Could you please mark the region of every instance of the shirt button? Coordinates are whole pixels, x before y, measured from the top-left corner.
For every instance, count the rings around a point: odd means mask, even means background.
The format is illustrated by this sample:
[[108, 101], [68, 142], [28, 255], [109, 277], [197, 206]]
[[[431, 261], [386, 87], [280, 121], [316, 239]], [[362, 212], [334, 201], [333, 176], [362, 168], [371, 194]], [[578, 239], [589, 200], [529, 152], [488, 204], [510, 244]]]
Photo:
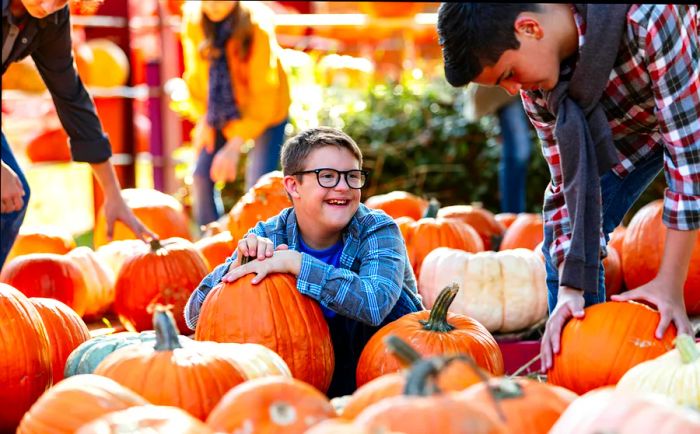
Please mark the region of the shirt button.
[[29, 40], [25, 37], [24, 36], [21, 40], [21, 43], [26, 44], [28, 41]]

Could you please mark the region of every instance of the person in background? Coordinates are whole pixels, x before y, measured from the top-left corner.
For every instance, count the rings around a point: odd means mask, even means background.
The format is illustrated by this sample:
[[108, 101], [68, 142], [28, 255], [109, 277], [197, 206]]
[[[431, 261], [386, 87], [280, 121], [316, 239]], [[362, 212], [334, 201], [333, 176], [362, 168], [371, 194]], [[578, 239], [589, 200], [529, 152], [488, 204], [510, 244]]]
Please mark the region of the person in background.
[[466, 90], [468, 101], [465, 115], [470, 122], [477, 122], [481, 117], [494, 114], [498, 117], [502, 140], [502, 151], [499, 166], [499, 187], [501, 208], [500, 213], [520, 213], [526, 211], [526, 187], [528, 166], [533, 145], [531, 139], [530, 125], [520, 98], [512, 96], [500, 88], [471, 84]]
[[[93, 102], [77, 73], [72, 53], [70, 18], [68, 0], [2, 0], [2, 70], [4, 74], [10, 64], [31, 55], [50, 93], [60, 120], [70, 139], [71, 153], [74, 161], [89, 163], [104, 193], [104, 206], [107, 223], [107, 237], [112, 238], [115, 221], [121, 221], [141, 239], [157, 238], [155, 234], [145, 227], [125, 203], [113, 166], [110, 161], [111, 147], [108, 137], [104, 133]], [[16, 238], [25, 215], [30, 197], [29, 185], [3, 133], [0, 172], [0, 268], [3, 264]]]
[[252, 139], [256, 144], [248, 154], [249, 162], [245, 176], [246, 187], [250, 188], [260, 176], [278, 168], [279, 152], [284, 140], [290, 102], [290, 95], [287, 74], [281, 60], [281, 50], [274, 33], [273, 12], [261, 2], [214, 1], [185, 2], [183, 7], [182, 38], [184, 65], [183, 79], [189, 91], [189, 98], [182, 106], [182, 113], [196, 123], [192, 133], [192, 143], [197, 156], [193, 180], [193, 211], [196, 222], [201, 226], [216, 220], [224, 214], [221, 195], [215, 184], [235, 180], [237, 176], [237, 167], [243, 144]]

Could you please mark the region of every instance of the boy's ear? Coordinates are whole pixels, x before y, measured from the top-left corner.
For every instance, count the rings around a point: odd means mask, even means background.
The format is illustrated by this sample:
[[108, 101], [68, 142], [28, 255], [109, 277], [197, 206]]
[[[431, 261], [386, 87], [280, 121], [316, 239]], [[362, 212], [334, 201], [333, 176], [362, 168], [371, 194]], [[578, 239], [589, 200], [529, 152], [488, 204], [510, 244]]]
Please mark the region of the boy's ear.
[[516, 19], [514, 23], [515, 32], [522, 37], [532, 37], [538, 40], [544, 36], [544, 31], [540, 22], [537, 18], [529, 14], [521, 13]]
[[283, 182], [285, 189], [289, 195], [293, 198], [299, 198], [298, 187], [299, 182], [296, 177], [291, 175], [288, 175], [283, 178]]

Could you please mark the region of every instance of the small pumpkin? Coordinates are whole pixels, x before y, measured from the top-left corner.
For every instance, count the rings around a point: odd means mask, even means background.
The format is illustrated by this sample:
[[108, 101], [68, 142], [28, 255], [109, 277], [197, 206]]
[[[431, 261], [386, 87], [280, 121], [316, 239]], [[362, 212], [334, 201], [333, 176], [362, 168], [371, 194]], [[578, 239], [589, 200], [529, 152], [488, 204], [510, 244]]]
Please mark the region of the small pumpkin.
[[617, 389], [634, 394], [652, 392], [664, 395], [674, 400], [677, 404], [694, 407], [700, 411], [700, 343], [696, 343], [693, 338], [684, 334], [676, 336], [675, 344], [676, 348], [656, 358], [639, 364], [627, 371], [617, 384]]
[[152, 328], [152, 308], [157, 304], [172, 305], [179, 329], [186, 330], [183, 311], [189, 297], [208, 272], [205, 260], [190, 241], [180, 238], [171, 238], [162, 240], [153, 240], [149, 243], [143, 243], [138, 252], [125, 260], [115, 283], [115, 300], [113, 309], [128, 331], [144, 331]]
[[335, 412], [327, 397], [312, 386], [297, 379], [280, 377], [268, 377], [250, 380], [233, 388], [224, 395], [206, 420], [208, 426], [218, 432], [257, 432], [264, 433], [283, 432], [291, 434], [297, 433], [301, 434], [318, 422], [335, 416]]
[[470, 225], [478, 232], [483, 242], [484, 250], [498, 250], [502, 239], [506, 229], [504, 225], [496, 220], [494, 214], [479, 205], [454, 205], [440, 208], [436, 217], [449, 218], [454, 218]]
[[63, 303], [57, 300], [45, 298], [33, 297], [29, 300], [37, 309], [46, 328], [49, 338], [49, 344], [51, 352], [51, 361], [53, 382], [56, 383], [64, 378], [64, 369], [66, 361], [72, 351], [90, 338], [89, 331], [84, 321], [71, 309]]
[[22, 226], [16, 239], [5, 261], [7, 263], [15, 257], [32, 253], [47, 253], [64, 254], [76, 247], [75, 239], [63, 228], [56, 226]]
[[51, 351], [48, 334], [40, 315], [36, 308], [24, 294], [9, 285], [0, 282], [0, 355], [0, 406], [0, 432], [14, 432], [24, 414], [32, 405], [52, 384]]
[[510, 249], [523, 248], [534, 250], [538, 243], [542, 242], [544, 238], [542, 217], [538, 214], [530, 213], [520, 213], [506, 230], [499, 248], [502, 251]]
[[219, 265], [225, 262], [228, 257], [232, 255], [236, 247], [235, 241], [228, 230], [222, 231], [217, 222], [214, 222], [202, 227], [205, 230], [203, 238], [195, 242], [195, 248], [206, 258], [208, 267], [210, 272]]
[[259, 221], [264, 221], [292, 205], [290, 198], [287, 195], [283, 182], [283, 174], [279, 171], [273, 171], [260, 178], [236, 203], [228, 213], [229, 219], [228, 228], [233, 239], [239, 240], [243, 238], [249, 229], [253, 228]]
[[63, 255], [48, 253], [35, 253], [17, 257], [5, 265], [0, 273], [0, 280], [16, 288], [29, 297], [40, 297], [53, 298], [66, 304], [80, 316], [84, 314], [87, 308], [88, 292], [81, 270], [70, 258]]
[[[615, 385], [628, 370], [642, 362], [652, 359], [672, 349], [677, 330], [674, 325], [669, 326], [661, 340], [655, 337], [655, 331], [659, 321], [659, 312], [645, 305], [634, 302], [606, 302], [584, 308], [584, 318], [580, 319], [573, 318], [565, 326], [562, 332], [560, 352], [554, 356], [553, 367], [548, 371], [547, 378], [550, 383], [565, 387], [579, 394], [608, 385]], [[601, 342], [601, 336], [605, 336], [605, 341]]]
[[177, 407], [152, 405], [142, 405], [108, 413], [79, 428], [74, 434], [94, 434], [140, 432], [151, 434], [213, 434], [212, 430], [207, 427], [203, 422], [195, 418], [185, 411]]
[[499, 347], [492, 335], [478, 322], [468, 316], [447, 312], [459, 289], [458, 284], [453, 284], [443, 290], [431, 310], [410, 313], [384, 326], [372, 336], [361, 353], [356, 372], [356, 379], [358, 387], [384, 374], [399, 371], [401, 367], [398, 361], [387, 352], [385, 337], [391, 334], [398, 336], [410, 344], [423, 357], [434, 355], [460, 353], [470, 355], [480, 367], [494, 375], [502, 375], [504, 371], [503, 358]]
[[425, 213], [428, 207], [428, 201], [411, 193], [403, 191], [394, 191], [387, 193], [368, 197], [364, 203], [367, 207], [374, 209], [381, 209], [394, 219], [401, 217], [409, 217], [415, 220], [420, 219]]
[[58, 433], [73, 434], [81, 426], [103, 415], [116, 411], [135, 406], [146, 405], [147, 401], [131, 390], [106, 377], [90, 374], [68, 378], [58, 383], [41, 396], [23, 417], [17, 432], [19, 434], [35, 434]]
[[71, 151], [68, 140], [68, 136], [64, 129], [59, 124], [52, 128], [48, 128], [40, 132], [27, 143], [26, 151], [28, 159], [33, 163], [52, 162], [70, 162], [72, 159]]

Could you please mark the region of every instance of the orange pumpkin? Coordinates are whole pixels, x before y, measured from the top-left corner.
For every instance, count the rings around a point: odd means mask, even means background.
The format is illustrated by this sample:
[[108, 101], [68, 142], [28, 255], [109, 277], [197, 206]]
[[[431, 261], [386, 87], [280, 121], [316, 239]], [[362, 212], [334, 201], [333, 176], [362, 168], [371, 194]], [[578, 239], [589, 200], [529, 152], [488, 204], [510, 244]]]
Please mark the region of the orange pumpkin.
[[128, 58], [121, 47], [109, 39], [104, 38], [88, 39], [85, 44], [91, 49], [93, 57], [86, 83], [88, 86], [101, 87], [114, 87], [123, 86], [127, 84], [130, 69]]
[[22, 434], [44, 434], [48, 432], [57, 434], [61, 433], [70, 434], [75, 433], [79, 427], [105, 414], [135, 406], [146, 405], [147, 401], [136, 393], [112, 380], [102, 376], [90, 374], [85, 374], [68, 378], [60, 382], [43, 394], [23, 417], [17, 433]]
[[29, 299], [39, 313], [43, 321], [48, 334], [51, 354], [52, 375], [54, 384], [58, 382], [64, 378], [64, 369], [66, 361], [71, 352], [82, 343], [90, 339], [90, 334], [86, 324], [75, 312], [62, 302], [53, 299], [33, 297]]
[[11, 286], [0, 283], [0, 355], [0, 406], [0, 432], [14, 432], [24, 414], [52, 383], [51, 354], [48, 334], [38, 311], [25, 295]]
[[477, 405], [481, 404], [482, 408], [496, 419], [500, 418], [506, 426], [509, 432], [527, 434], [547, 433], [552, 426], [566, 409], [578, 396], [574, 393], [564, 388], [525, 378], [512, 378], [500, 377], [491, 379], [487, 382], [476, 384], [459, 393], [459, 397]]
[[610, 235], [609, 238], [608, 246], [611, 246], [616, 249], [619, 254], [621, 255], [624, 240], [626, 232], [626, 227], [621, 225], [616, 227]]
[[532, 250], [536, 247], [538, 243], [542, 242], [544, 237], [543, 232], [543, 222], [540, 214], [520, 213], [513, 222], [506, 230], [500, 246], [501, 251], [510, 249], [521, 248], [526, 248]]
[[608, 256], [602, 260], [605, 272], [605, 282], [606, 296], [608, 300], [611, 295], [620, 293], [623, 283], [623, 275], [620, 256], [617, 250], [608, 244], [607, 249]]
[[498, 250], [502, 239], [506, 229], [501, 223], [496, 220], [494, 214], [478, 205], [454, 205], [441, 208], [437, 213], [437, 217], [448, 218], [454, 218], [470, 225], [478, 232], [483, 242], [484, 250]]
[[153, 323], [151, 310], [156, 304], [171, 305], [180, 330], [188, 330], [183, 315], [184, 308], [188, 298], [208, 272], [205, 260], [190, 241], [179, 238], [171, 238], [163, 240], [153, 240], [148, 244], [143, 242], [139, 251], [125, 260], [115, 283], [115, 300], [113, 309], [124, 326], [131, 331], [139, 331], [151, 329]]
[[517, 217], [519, 215], [515, 213], [499, 213], [494, 216], [494, 217], [496, 221], [500, 223], [504, 226], [506, 230], [510, 227]]
[[26, 150], [27, 156], [32, 163], [49, 162], [68, 162], [72, 160], [71, 152], [68, 141], [68, 137], [65, 131], [61, 126], [55, 128], [42, 131], [28, 142]]
[[68, 257], [61, 255], [49, 253], [36, 253], [17, 257], [5, 265], [0, 274], [0, 280], [16, 288], [29, 297], [43, 297], [57, 299], [70, 307], [81, 317], [87, 309], [88, 293], [82, 273], [77, 265]]
[[296, 287], [296, 279], [289, 274], [273, 274], [268, 276], [255, 286], [251, 282], [255, 275], [247, 275], [231, 283], [222, 283], [214, 287], [207, 296], [202, 306], [195, 333], [195, 339], [201, 341], [256, 343], [263, 345], [279, 354], [288, 365], [294, 377], [308, 383], [325, 392], [329, 387], [334, 367], [334, 355], [329, 329], [319, 305], [312, 299], [299, 293]]
[[[136, 188], [122, 190], [122, 195], [127, 205], [141, 221], [145, 225], [154, 232], [162, 239], [173, 237], [178, 237], [191, 240], [188, 219], [181, 204], [173, 197], [153, 189]], [[106, 222], [104, 211], [104, 207], [100, 207], [95, 224], [94, 235], [94, 247], [97, 248], [107, 243]], [[113, 240], [137, 239], [135, 234], [121, 222], [116, 222], [114, 228]]]
[[200, 253], [206, 258], [208, 267], [210, 272], [219, 265], [225, 262], [228, 257], [232, 255], [236, 247], [235, 241], [231, 235], [230, 231], [222, 231], [216, 222], [206, 225], [203, 238], [195, 242], [195, 246]]
[[[635, 214], [627, 228], [624, 238], [622, 250], [622, 265], [625, 284], [628, 289], [632, 290], [652, 280], [658, 274], [664, 250], [667, 230], [662, 221], [663, 209], [663, 200], [656, 200], [644, 206]], [[700, 314], [700, 252], [700, 238], [698, 236], [690, 258], [690, 265], [684, 287], [684, 299], [687, 312], [690, 315]]]
[[[676, 335], [676, 328], [672, 324], [660, 340], [655, 337], [655, 331], [659, 321], [659, 313], [647, 306], [636, 302], [606, 302], [585, 308], [584, 319], [571, 319], [562, 330], [560, 353], [555, 355], [553, 366], [548, 372], [548, 382], [565, 387], [579, 394], [608, 385], [615, 385], [630, 368], [644, 361], [652, 359], [674, 348], [673, 341]], [[605, 338], [605, 344], [601, 345], [601, 337]]]
[[373, 379], [387, 373], [400, 371], [401, 367], [395, 357], [388, 357], [385, 339], [390, 334], [396, 335], [411, 344], [421, 356], [461, 353], [470, 355], [480, 367], [495, 375], [502, 375], [504, 371], [503, 358], [499, 347], [492, 335], [478, 322], [466, 316], [447, 312], [459, 289], [456, 284], [445, 288], [436, 301], [431, 311], [425, 310], [408, 314], [384, 326], [372, 336], [361, 353], [358, 363], [356, 374], [357, 387], [359, 387]]
[[151, 405], [143, 405], [108, 413], [83, 426], [74, 433], [79, 434], [94, 434], [132, 432], [136, 429], [140, 432], [146, 432], [150, 434], [169, 434], [173, 433], [182, 434], [213, 434], [212, 430], [207, 427], [203, 422], [195, 418], [185, 411], [176, 407]]
[[364, 203], [367, 207], [375, 209], [380, 209], [384, 211], [393, 218], [405, 217], [409, 217], [415, 220], [420, 219], [425, 213], [428, 207], [428, 201], [411, 193], [403, 191], [394, 191], [384, 194], [372, 196], [366, 199]]
[[235, 366], [230, 357], [213, 345], [194, 342], [183, 347], [180, 343], [177, 327], [170, 311], [157, 307], [153, 317], [153, 324], [156, 334], [156, 345], [148, 343], [130, 345], [119, 349], [105, 357], [97, 366], [94, 373], [110, 378], [136, 392], [153, 404], [175, 406], [184, 410], [204, 421], [210, 412], [225, 393], [234, 386], [245, 381], [245, 377]]
[[258, 180], [255, 185], [238, 200], [229, 213], [229, 223], [228, 227], [233, 239], [239, 240], [243, 238], [249, 229], [253, 228], [259, 221], [264, 221], [278, 214], [282, 210], [291, 206], [292, 204], [284, 188], [282, 171], [274, 171], [265, 175]]
[[249, 432], [272, 433], [276, 432], [295, 433], [304, 433], [308, 428], [321, 421], [335, 416], [335, 412], [327, 397], [312, 386], [297, 379], [280, 377], [268, 377], [248, 381], [233, 388], [224, 395], [206, 420], [208, 426], [218, 432]]
[[48, 253], [65, 254], [77, 246], [71, 234], [61, 227], [57, 226], [44, 226], [38, 227], [22, 226], [16, 239], [6, 259], [6, 263], [15, 257], [32, 253]]
[[70, 251], [67, 255], [80, 268], [88, 290], [87, 295], [86, 310], [83, 317], [87, 319], [94, 319], [98, 318], [109, 309], [114, 301], [115, 295], [114, 289], [115, 277], [113, 273], [94, 251], [90, 248], [86, 246], [81, 246]]

